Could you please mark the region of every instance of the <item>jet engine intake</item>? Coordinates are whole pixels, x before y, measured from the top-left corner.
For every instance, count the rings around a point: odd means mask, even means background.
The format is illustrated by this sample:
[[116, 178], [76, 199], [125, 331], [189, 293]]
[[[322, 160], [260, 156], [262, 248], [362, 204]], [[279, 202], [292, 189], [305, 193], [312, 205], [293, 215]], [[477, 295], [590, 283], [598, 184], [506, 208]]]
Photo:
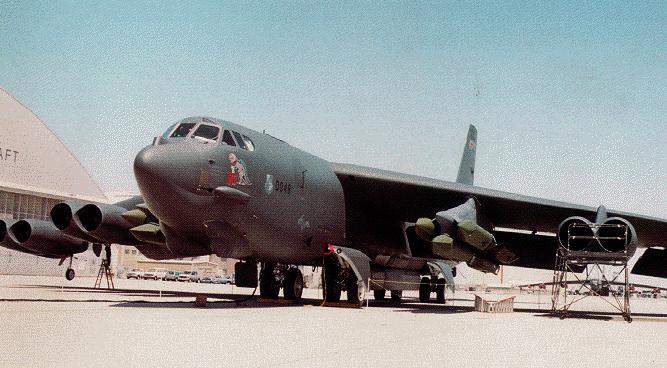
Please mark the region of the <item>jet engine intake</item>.
[[86, 203], [74, 202], [62, 202], [57, 204], [51, 209], [50, 214], [51, 219], [56, 228], [60, 230], [64, 233], [71, 236], [91, 242], [100, 242], [97, 238], [91, 236], [74, 221], [74, 213], [83, 207]]
[[88, 242], [69, 236], [59, 231], [52, 223], [38, 220], [19, 220], [9, 228], [9, 236], [11, 240], [20, 246], [29, 250], [36, 254], [50, 256], [68, 256], [86, 251], [88, 248]]
[[9, 227], [17, 221], [10, 219], [8, 220], [0, 220], [0, 246], [8, 249], [30, 254], [34, 254], [35, 253], [21, 246], [10, 238], [8, 231]]
[[637, 247], [637, 239], [635, 230], [631, 223], [624, 219], [619, 217], [613, 217], [606, 220], [597, 230], [597, 235], [600, 244], [603, 249], [609, 252], [615, 253], [627, 251], [629, 253], [634, 254]]
[[[96, 242], [108, 244], [140, 245], [142, 242], [135, 238], [129, 231], [134, 225], [122, 216], [127, 213], [127, 209], [116, 205], [91, 203], [83, 206], [74, 213], [73, 219], [79, 230], [87, 236], [93, 238]], [[67, 216], [61, 217], [62, 213], [55, 208], [52, 211], [52, 219], [59, 228], [68, 222], [65, 220]], [[73, 232], [69, 234], [79, 237], [81, 237]], [[66, 211], [62, 211], [66, 216]]]
[[631, 223], [624, 219], [619, 217], [603, 218], [603, 223], [593, 223], [582, 217], [575, 216], [566, 219], [559, 225], [558, 234], [558, 239], [561, 247], [570, 251], [580, 251], [610, 253], [620, 253], [625, 252], [631, 255], [636, 251], [637, 245], [637, 239], [635, 230]]
[[558, 237], [559, 243], [564, 249], [572, 251], [583, 251], [589, 248], [595, 236], [595, 232], [591, 222], [583, 217], [576, 216], [565, 219], [559, 226]]

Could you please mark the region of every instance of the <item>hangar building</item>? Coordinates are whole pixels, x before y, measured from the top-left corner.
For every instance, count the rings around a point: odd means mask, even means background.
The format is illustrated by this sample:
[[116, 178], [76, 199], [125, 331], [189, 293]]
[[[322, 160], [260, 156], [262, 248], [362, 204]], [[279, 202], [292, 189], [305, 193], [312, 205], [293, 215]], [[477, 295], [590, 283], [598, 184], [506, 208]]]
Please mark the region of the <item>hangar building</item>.
[[[86, 170], [67, 148], [33, 112], [18, 101], [5, 90], [0, 87], [0, 218], [24, 219], [29, 218], [48, 220], [51, 207], [60, 201], [76, 199], [100, 202], [107, 202], [107, 198]], [[63, 275], [65, 268], [58, 265], [58, 260], [48, 259], [13, 251], [0, 247], [0, 274]], [[95, 274], [99, 266], [99, 260], [92, 251], [77, 255], [77, 260], [73, 266], [79, 275]]]

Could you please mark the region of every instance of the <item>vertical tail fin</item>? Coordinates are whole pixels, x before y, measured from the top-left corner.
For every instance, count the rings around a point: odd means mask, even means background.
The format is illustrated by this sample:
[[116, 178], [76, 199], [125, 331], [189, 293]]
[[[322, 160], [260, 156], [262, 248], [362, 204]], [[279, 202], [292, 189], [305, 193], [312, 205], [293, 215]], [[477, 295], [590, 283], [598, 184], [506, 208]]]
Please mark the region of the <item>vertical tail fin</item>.
[[473, 185], [474, 181], [474, 173], [476, 152], [477, 140], [477, 131], [474, 125], [470, 125], [459, 169], [456, 182], [469, 185]]

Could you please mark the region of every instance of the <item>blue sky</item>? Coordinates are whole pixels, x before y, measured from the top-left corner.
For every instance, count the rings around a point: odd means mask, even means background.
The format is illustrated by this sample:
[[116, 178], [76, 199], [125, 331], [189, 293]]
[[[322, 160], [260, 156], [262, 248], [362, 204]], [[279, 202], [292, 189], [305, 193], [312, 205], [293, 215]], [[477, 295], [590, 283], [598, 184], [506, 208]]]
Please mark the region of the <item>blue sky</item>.
[[332, 161], [354, 163], [447, 180], [454, 180], [468, 124], [475, 123], [479, 129], [476, 185], [587, 205], [598, 205], [667, 218], [667, 2], [376, 2], [290, 3], [206, 2], [125, 2], [11, 1], [0, 2], [0, 85], [33, 110], [72, 150], [105, 191], [136, 190], [132, 173], [133, 155], [174, 122], [189, 115], [210, 115], [269, 132], [302, 149]]

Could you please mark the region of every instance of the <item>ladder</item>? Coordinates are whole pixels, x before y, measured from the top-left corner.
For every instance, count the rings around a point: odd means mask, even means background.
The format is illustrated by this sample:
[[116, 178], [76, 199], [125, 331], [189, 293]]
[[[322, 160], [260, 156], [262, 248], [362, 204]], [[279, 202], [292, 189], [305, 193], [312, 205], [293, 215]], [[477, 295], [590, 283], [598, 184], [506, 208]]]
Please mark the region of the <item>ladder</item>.
[[115, 289], [112, 274], [109, 265], [109, 260], [102, 260], [97, 276], [94, 288], [101, 288], [102, 280], [106, 278], [107, 289]]

